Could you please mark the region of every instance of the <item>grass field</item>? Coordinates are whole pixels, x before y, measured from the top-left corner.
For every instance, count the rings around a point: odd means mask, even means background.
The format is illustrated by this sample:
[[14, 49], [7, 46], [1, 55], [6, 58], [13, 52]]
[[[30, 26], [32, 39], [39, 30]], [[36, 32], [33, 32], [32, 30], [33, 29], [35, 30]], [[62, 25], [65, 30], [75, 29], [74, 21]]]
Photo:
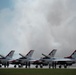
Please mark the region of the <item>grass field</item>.
[[0, 75], [76, 75], [76, 69], [16, 69], [12, 68], [14, 69], [0, 69]]

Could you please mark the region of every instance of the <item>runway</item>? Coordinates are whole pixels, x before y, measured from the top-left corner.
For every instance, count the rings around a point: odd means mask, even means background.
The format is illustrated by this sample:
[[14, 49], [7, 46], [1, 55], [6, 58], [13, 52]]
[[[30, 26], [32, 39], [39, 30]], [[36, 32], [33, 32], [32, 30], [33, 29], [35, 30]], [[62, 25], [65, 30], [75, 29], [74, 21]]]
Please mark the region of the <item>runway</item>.
[[[76, 69], [76, 64], [71, 65], [73, 66], [68, 66], [67, 69]], [[13, 67], [15, 70], [14, 65], [9, 65], [8, 69], [12, 69]], [[44, 67], [40, 69], [49, 69], [49, 66], [42, 66]], [[18, 66], [15, 68], [20, 69], [26, 69], [25, 66], [19, 68]], [[31, 65], [30, 68], [31, 69], [35, 69], [35, 65]], [[8, 68], [4, 68], [3, 66], [0, 68], [4, 69], [2, 68], [6, 69]], [[58, 67], [57, 65], [56, 69], [60, 68]], [[64, 69], [64, 67], [61, 68]], [[39, 66], [38, 69], [40, 68]], [[28, 69], [28, 68], [27, 67], [27, 69]], [[52, 68], [51, 67], [51, 69], [52, 69]]]

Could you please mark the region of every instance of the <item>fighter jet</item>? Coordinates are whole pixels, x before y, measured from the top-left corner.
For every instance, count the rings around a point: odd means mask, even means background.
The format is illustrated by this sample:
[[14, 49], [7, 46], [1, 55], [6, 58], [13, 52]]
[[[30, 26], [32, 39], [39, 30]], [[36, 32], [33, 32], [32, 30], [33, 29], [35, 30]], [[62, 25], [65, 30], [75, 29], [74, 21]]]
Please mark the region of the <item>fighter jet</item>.
[[37, 69], [39, 64], [40, 68], [44, 67], [42, 66], [46, 66], [49, 65], [52, 61], [53, 56], [54, 57], [57, 50], [58, 49], [53, 49], [48, 55], [42, 54], [44, 57], [42, 57], [38, 60], [34, 61], [34, 63], [32, 64], [36, 65], [36, 67]]
[[12, 64], [14, 64], [14, 67], [17, 67], [18, 64], [18, 67], [23, 67], [24, 65], [27, 69], [28, 65], [30, 68], [30, 60], [32, 60], [32, 58], [31, 58], [34, 51], [35, 50], [30, 50], [25, 56], [19, 53], [20, 56], [22, 56], [18, 59], [12, 61]]
[[15, 51], [13, 50], [9, 52], [6, 56], [0, 55], [1, 59], [0, 57], [0, 67], [5, 66], [3, 67], [8, 67], [10, 63], [10, 59], [11, 60], [13, 56]]
[[66, 68], [68, 67], [66, 66], [71, 66], [71, 65], [76, 63], [76, 49], [70, 56], [62, 58], [53, 58], [52, 62], [54, 62], [54, 65], [59, 65], [59, 67], [60, 69], [63, 65], [65, 69]]

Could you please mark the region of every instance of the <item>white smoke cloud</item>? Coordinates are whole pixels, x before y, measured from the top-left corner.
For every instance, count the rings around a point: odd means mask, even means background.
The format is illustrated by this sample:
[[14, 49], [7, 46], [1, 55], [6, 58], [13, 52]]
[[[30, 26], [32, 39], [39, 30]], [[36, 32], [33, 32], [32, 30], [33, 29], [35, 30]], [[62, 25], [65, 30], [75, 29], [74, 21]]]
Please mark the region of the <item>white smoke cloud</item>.
[[58, 49], [57, 56], [62, 56], [67, 55], [76, 49], [75, 45], [76, 43], [76, 29], [75, 31], [76, 23], [76, 11], [75, 4], [76, 4], [75, 0], [13, 0], [14, 5], [12, 10], [8, 8], [0, 11], [0, 39], [1, 51], [6, 50], [5, 52], [7, 52], [7, 50], [14, 49], [17, 51], [15, 52], [20, 52], [26, 54], [30, 49], [34, 49], [35, 51], [34, 56], [39, 57], [41, 56], [41, 53], [46, 53], [46, 54], [50, 52], [53, 48], [57, 48]]

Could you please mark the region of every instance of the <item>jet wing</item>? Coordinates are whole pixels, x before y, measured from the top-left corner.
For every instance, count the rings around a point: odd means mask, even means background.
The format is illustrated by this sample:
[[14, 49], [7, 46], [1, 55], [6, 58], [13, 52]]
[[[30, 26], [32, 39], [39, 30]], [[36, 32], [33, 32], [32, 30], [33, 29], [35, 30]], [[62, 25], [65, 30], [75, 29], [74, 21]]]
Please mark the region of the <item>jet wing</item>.
[[50, 57], [44, 54], [41, 54], [47, 58], [51, 58]]
[[64, 61], [62, 62], [67, 61], [65, 62], [70, 61], [74, 61], [74, 59], [69, 59], [65, 58], [59, 58], [61, 59], [56, 59], [52, 60], [57, 62], [60, 61], [62, 61], [60, 62]]
[[24, 59], [25, 56], [19, 53], [19, 55], [23, 57]]

